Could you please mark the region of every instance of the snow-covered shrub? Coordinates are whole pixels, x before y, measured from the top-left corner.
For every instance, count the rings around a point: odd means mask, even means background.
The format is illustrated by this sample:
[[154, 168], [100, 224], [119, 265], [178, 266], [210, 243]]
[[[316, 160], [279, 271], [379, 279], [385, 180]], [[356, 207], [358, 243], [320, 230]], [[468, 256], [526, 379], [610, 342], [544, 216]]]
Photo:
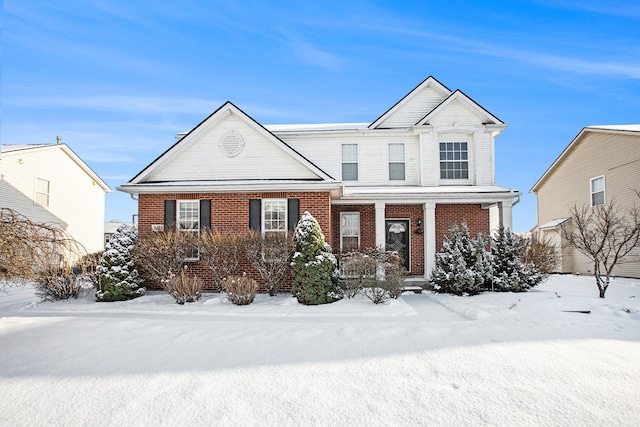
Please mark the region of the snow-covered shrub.
[[467, 225], [463, 223], [461, 227], [454, 225], [450, 230], [450, 237], [444, 240], [442, 252], [436, 254], [435, 266], [430, 279], [435, 291], [445, 293], [450, 293], [458, 295], [479, 293], [483, 288], [485, 281], [486, 262], [485, 249], [485, 239], [481, 236], [475, 239], [470, 238]]
[[502, 291], [523, 292], [534, 286], [538, 285], [543, 279], [543, 278], [532, 264], [525, 265], [521, 262], [520, 255], [521, 244], [511, 230], [500, 225], [497, 236], [493, 239], [494, 243], [491, 249], [491, 260], [490, 278], [492, 285], [492, 289], [496, 291]]
[[103, 254], [102, 259], [95, 272], [94, 278], [97, 290], [95, 294], [97, 301], [120, 301], [132, 299], [144, 294], [145, 289], [140, 286], [143, 280], [139, 275], [131, 254], [137, 240], [137, 234], [133, 226], [124, 224], [120, 226], [109, 241]]
[[336, 259], [326, 241], [318, 223], [309, 212], [305, 212], [296, 227], [294, 235], [295, 251], [293, 258], [292, 267], [294, 278], [292, 293], [301, 304], [312, 305], [331, 303], [341, 298], [341, 293], [338, 284], [338, 275]]
[[163, 282], [163, 289], [173, 296], [178, 304], [182, 304], [194, 302], [200, 299], [204, 286], [203, 280], [194, 275], [187, 274], [188, 266], [185, 264], [178, 274], [170, 273], [168, 278], [169, 279]]
[[349, 299], [361, 292], [376, 304], [385, 302], [392, 298], [397, 298], [402, 292], [402, 283], [403, 271], [401, 265], [401, 259], [398, 253], [394, 251], [382, 251], [377, 248], [366, 248], [364, 249], [343, 253], [340, 258], [340, 271], [342, 287], [345, 294]]
[[254, 231], [250, 231], [246, 236], [244, 240], [245, 252], [248, 259], [261, 276], [265, 288], [270, 296], [276, 296], [291, 271], [291, 259], [294, 249], [294, 243], [292, 237], [286, 233], [268, 233], [263, 236], [260, 232]]
[[212, 272], [217, 289], [222, 290], [223, 282], [224, 278], [236, 275], [240, 259], [243, 255], [246, 236], [241, 234], [233, 233], [224, 233], [217, 231], [211, 231], [207, 232], [202, 232], [200, 236], [200, 256], [201, 260]]
[[376, 278], [378, 271], [378, 261], [372, 252], [377, 250], [364, 249], [345, 252], [340, 255], [340, 281], [341, 287], [345, 296], [352, 298], [362, 292], [365, 287], [369, 287], [376, 282]]
[[253, 301], [259, 289], [259, 285], [254, 279], [250, 279], [244, 272], [242, 276], [231, 276], [223, 279], [223, 291], [227, 294], [227, 298], [235, 305], [248, 305]]
[[[63, 268], [53, 270], [41, 275], [33, 282], [36, 295], [46, 301], [52, 301], [65, 300], [71, 298], [77, 298], [81, 290], [86, 287], [89, 282], [85, 276], [73, 270]], [[88, 287], [92, 287], [89, 283]]]

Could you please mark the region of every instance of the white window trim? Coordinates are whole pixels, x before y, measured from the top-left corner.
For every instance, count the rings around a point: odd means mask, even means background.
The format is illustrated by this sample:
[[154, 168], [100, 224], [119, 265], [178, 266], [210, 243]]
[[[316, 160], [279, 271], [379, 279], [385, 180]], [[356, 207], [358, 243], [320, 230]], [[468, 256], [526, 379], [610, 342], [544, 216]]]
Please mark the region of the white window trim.
[[[591, 207], [602, 206], [606, 204], [606, 183], [604, 174], [590, 179], [589, 184], [590, 203]], [[603, 194], [603, 203], [598, 205], [594, 205], [593, 202], [593, 195], [597, 193], [593, 193], [593, 181], [600, 179], [601, 178], [602, 178], [603, 188], [602, 192]]]
[[359, 151], [360, 145], [359, 143], [341, 143], [340, 147], [341, 151], [341, 168], [340, 172], [341, 174], [341, 178], [344, 182], [344, 178], [342, 175], [343, 168], [342, 167], [345, 163], [350, 164], [354, 163], [354, 162], [345, 162], [343, 158], [342, 159], [343, 154], [342, 150], [344, 145], [355, 145], [356, 147], [356, 158], [357, 156], [355, 163], [356, 164], [357, 177], [355, 180], [350, 179], [346, 181], [355, 182], [356, 182], [360, 180], [360, 170], [359, 172], [360, 155]]
[[[438, 140], [437, 148], [438, 176], [440, 182], [446, 183], [452, 185], [462, 184], [466, 184], [472, 181], [472, 164], [472, 144], [469, 140], [461, 139], [456, 141], [448, 141]], [[455, 143], [455, 142], [467, 144], [467, 159], [465, 160], [467, 164], [467, 168], [468, 178], [455, 178], [451, 179], [447, 178], [442, 178], [441, 162], [444, 162], [440, 158], [441, 151], [440, 148], [440, 144], [445, 143]], [[451, 161], [445, 161], [448, 162], [453, 162]]]
[[[266, 232], [281, 232], [288, 233], [287, 227], [288, 217], [288, 199], [284, 198], [267, 198], [261, 200], [261, 232], [264, 237]], [[265, 201], [274, 202], [283, 202], [285, 210], [284, 213], [284, 220], [285, 226], [283, 230], [266, 230], [265, 223], [265, 213], [266, 205]]]
[[[354, 212], [350, 211], [348, 212], [341, 212], [340, 215], [340, 250], [344, 249], [343, 241], [343, 237], [345, 237], [343, 234], [342, 227], [343, 221], [343, 217], [353, 215], [357, 216], [358, 220], [359, 231], [357, 236], [358, 240], [358, 242], [357, 247], [360, 248], [361, 238], [361, 219], [360, 212]], [[354, 236], [345, 236], [348, 237], [356, 237]]]
[[[386, 155], [387, 157], [387, 180], [390, 182], [402, 182], [407, 180], [407, 160], [406, 162], [407, 154], [407, 144], [404, 142], [388, 142], [387, 145]], [[401, 162], [395, 161], [391, 162], [390, 157], [390, 144], [398, 144], [403, 146], [403, 161]], [[404, 179], [391, 179], [390, 174], [390, 163], [403, 163], [404, 165]]]
[[[38, 176], [35, 176], [34, 183], [34, 191], [33, 202], [35, 206], [38, 206], [49, 207], [51, 203], [51, 181], [48, 179], [43, 178]], [[38, 192], [38, 183], [39, 179], [41, 181], [46, 181], [48, 185], [48, 192], [46, 193], [47, 197], [47, 204], [42, 204], [38, 203], [37, 199], [38, 199], [37, 195], [40, 194], [46, 194]]]
[[[176, 200], [176, 230], [183, 232], [187, 232], [196, 233], [198, 238], [200, 234], [201, 223], [200, 225], [200, 200], [196, 199], [185, 199], [183, 200]], [[196, 216], [198, 225], [195, 230], [187, 229], [180, 229], [180, 221], [181, 217], [180, 212], [180, 204], [187, 202], [195, 203], [197, 207], [197, 214]], [[198, 246], [198, 253], [197, 257], [189, 257], [185, 258], [185, 261], [198, 261], [200, 258], [200, 250]]]

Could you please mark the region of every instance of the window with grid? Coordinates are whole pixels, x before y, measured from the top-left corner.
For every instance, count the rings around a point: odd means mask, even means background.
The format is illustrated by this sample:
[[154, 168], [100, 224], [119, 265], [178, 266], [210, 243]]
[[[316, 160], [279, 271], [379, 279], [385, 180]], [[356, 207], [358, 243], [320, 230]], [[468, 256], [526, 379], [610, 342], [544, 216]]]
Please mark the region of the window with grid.
[[263, 211], [263, 225], [262, 229], [264, 233], [275, 232], [287, 232], [287, 199], [263, 199], [262, 203]]
[[360, 216], [359, 212], [341, 212], [340, 229], [340, 246], [342, 250], [353, 250], [359, 248], [360, 244]]
[[[200, 226], [199, 222], [200, 214], [200, 204], [199, 200], [177, 200], [176, 223], [176, 227], [178, 231], [194, 233], [194, 237], [198, 237]], [[187, 256], [187, 260], [199, 260], [199, 249], [196, 244], [194, 247], [189, 249], [189, 253]]]
[[353, 180], [358, 180], [358, 144], [342, 144], [342, 181]]
[[35, 204], [42, 206], [49, 206], [50, 186], [50, 182], [44, 179], [36, 178], [35, 187]]
[[389, 180], [405, 180], [405, 143], [389, 143], [388, 146], [389, 168]]
[[594, 206], [604, 205], [605, 201], [605, 189], [604, 176], [600, 176], [590, 180], [591, 194], [591, 205]]
[[440, 179], [469, 179], [468, 147], [468, 142], [442, 142], [439, 144], [440, 154]]

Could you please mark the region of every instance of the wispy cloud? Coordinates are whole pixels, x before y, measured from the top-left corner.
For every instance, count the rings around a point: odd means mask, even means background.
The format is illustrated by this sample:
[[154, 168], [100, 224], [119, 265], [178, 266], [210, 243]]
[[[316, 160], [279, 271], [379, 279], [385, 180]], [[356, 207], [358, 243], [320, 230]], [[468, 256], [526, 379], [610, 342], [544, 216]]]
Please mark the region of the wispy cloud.
[[304, 39], [299, 35], [288, 32], [281, 32], [286, 39], [286, 42], [295, 56], [305, 63], [324, 68], [334, 70], [339, 70], [343, 68], [348, 64], [347, 60], [340, 56], [320, 48]]
[[13, 106], [25, 106], [33, 108], [47, 108], [51, 107], [64, 108], [73, 108], [86, 110], [144, 114], [174, 113], [193, 114], [207, 114], [212, 112], [222, 104], [218, 101], [193, 98], [150, 97], [142, 96], [114, 95], [80, 96], [73, 97], [55, 96], [41, 96], [29, 95], [25, 96], [15, 95], [5, 99], [5, 104]]

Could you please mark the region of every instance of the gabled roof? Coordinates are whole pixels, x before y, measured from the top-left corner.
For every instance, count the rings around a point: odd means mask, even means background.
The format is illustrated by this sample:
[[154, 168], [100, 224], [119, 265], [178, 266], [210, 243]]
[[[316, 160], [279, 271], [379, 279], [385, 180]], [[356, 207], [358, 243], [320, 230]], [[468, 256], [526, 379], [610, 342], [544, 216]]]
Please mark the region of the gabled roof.
[[[182, 151], [196, 142], [207, 131], [214, 128], [230, 114], [234, 114], [241, 119], [244, 123], [281, 150], [317, 177], [316, 181], [323, 182], [336, 182], [332, 177], [264, 127], [228, 100], [215, 111], [152, 162], [127, 183], [118, 189], [134, 192], [133, 187], [154, 182], [150, 178], [154, 172], [166, 167], [173, 160], [179, 156]], [[211, 182], [203, 182], [199, 184], [193, 182], [193, 185], [211, 185]]]
[[399, 101], [383, 114], [375, 120], [369, 126], [370, 129], [376, 128], [382, 123], [401, 109], [405, 105], [411, 101], [415, 97], [426, 88], [431, 88], [440, 93], [444, 97], [451, 95], [451, 90], [450, 90], [432, 76], [429, 76], [422, 82], [412, 90]]
[[486, 121], [485, 124], [491, 124], [502, 125], [506, 124], [493, 115], [477, 103], [471, 98], [458, 89], [450, 95], [418, 122], [415, 125], [421, 125], [429, 123], [429, 120], [443, 110], [449, 105], [455, 102], [460, 102], [475, 113], [484, 117]]
[[33, 153], [43, 151], [60, 150], [68, 156], [98, 185], [106, 192], [112, 192], [111, 188], [70, 148], [66, 144], [61, 143], [57, 144], [3, 144], [0, 148], [0, 157], [8, 155], [19, 155]]
[[629, 135], [635, 135], [640, 136], [640, 125], [608, 125], [588, 126], [583, 128], [578, 134], [569, 144], [549, 167], [529, 191], [531, 193], [535, 194], [543, 183], [553, 172], [560, 163], [579, 145], [586, 134], [591, 133], [613, 133]]

